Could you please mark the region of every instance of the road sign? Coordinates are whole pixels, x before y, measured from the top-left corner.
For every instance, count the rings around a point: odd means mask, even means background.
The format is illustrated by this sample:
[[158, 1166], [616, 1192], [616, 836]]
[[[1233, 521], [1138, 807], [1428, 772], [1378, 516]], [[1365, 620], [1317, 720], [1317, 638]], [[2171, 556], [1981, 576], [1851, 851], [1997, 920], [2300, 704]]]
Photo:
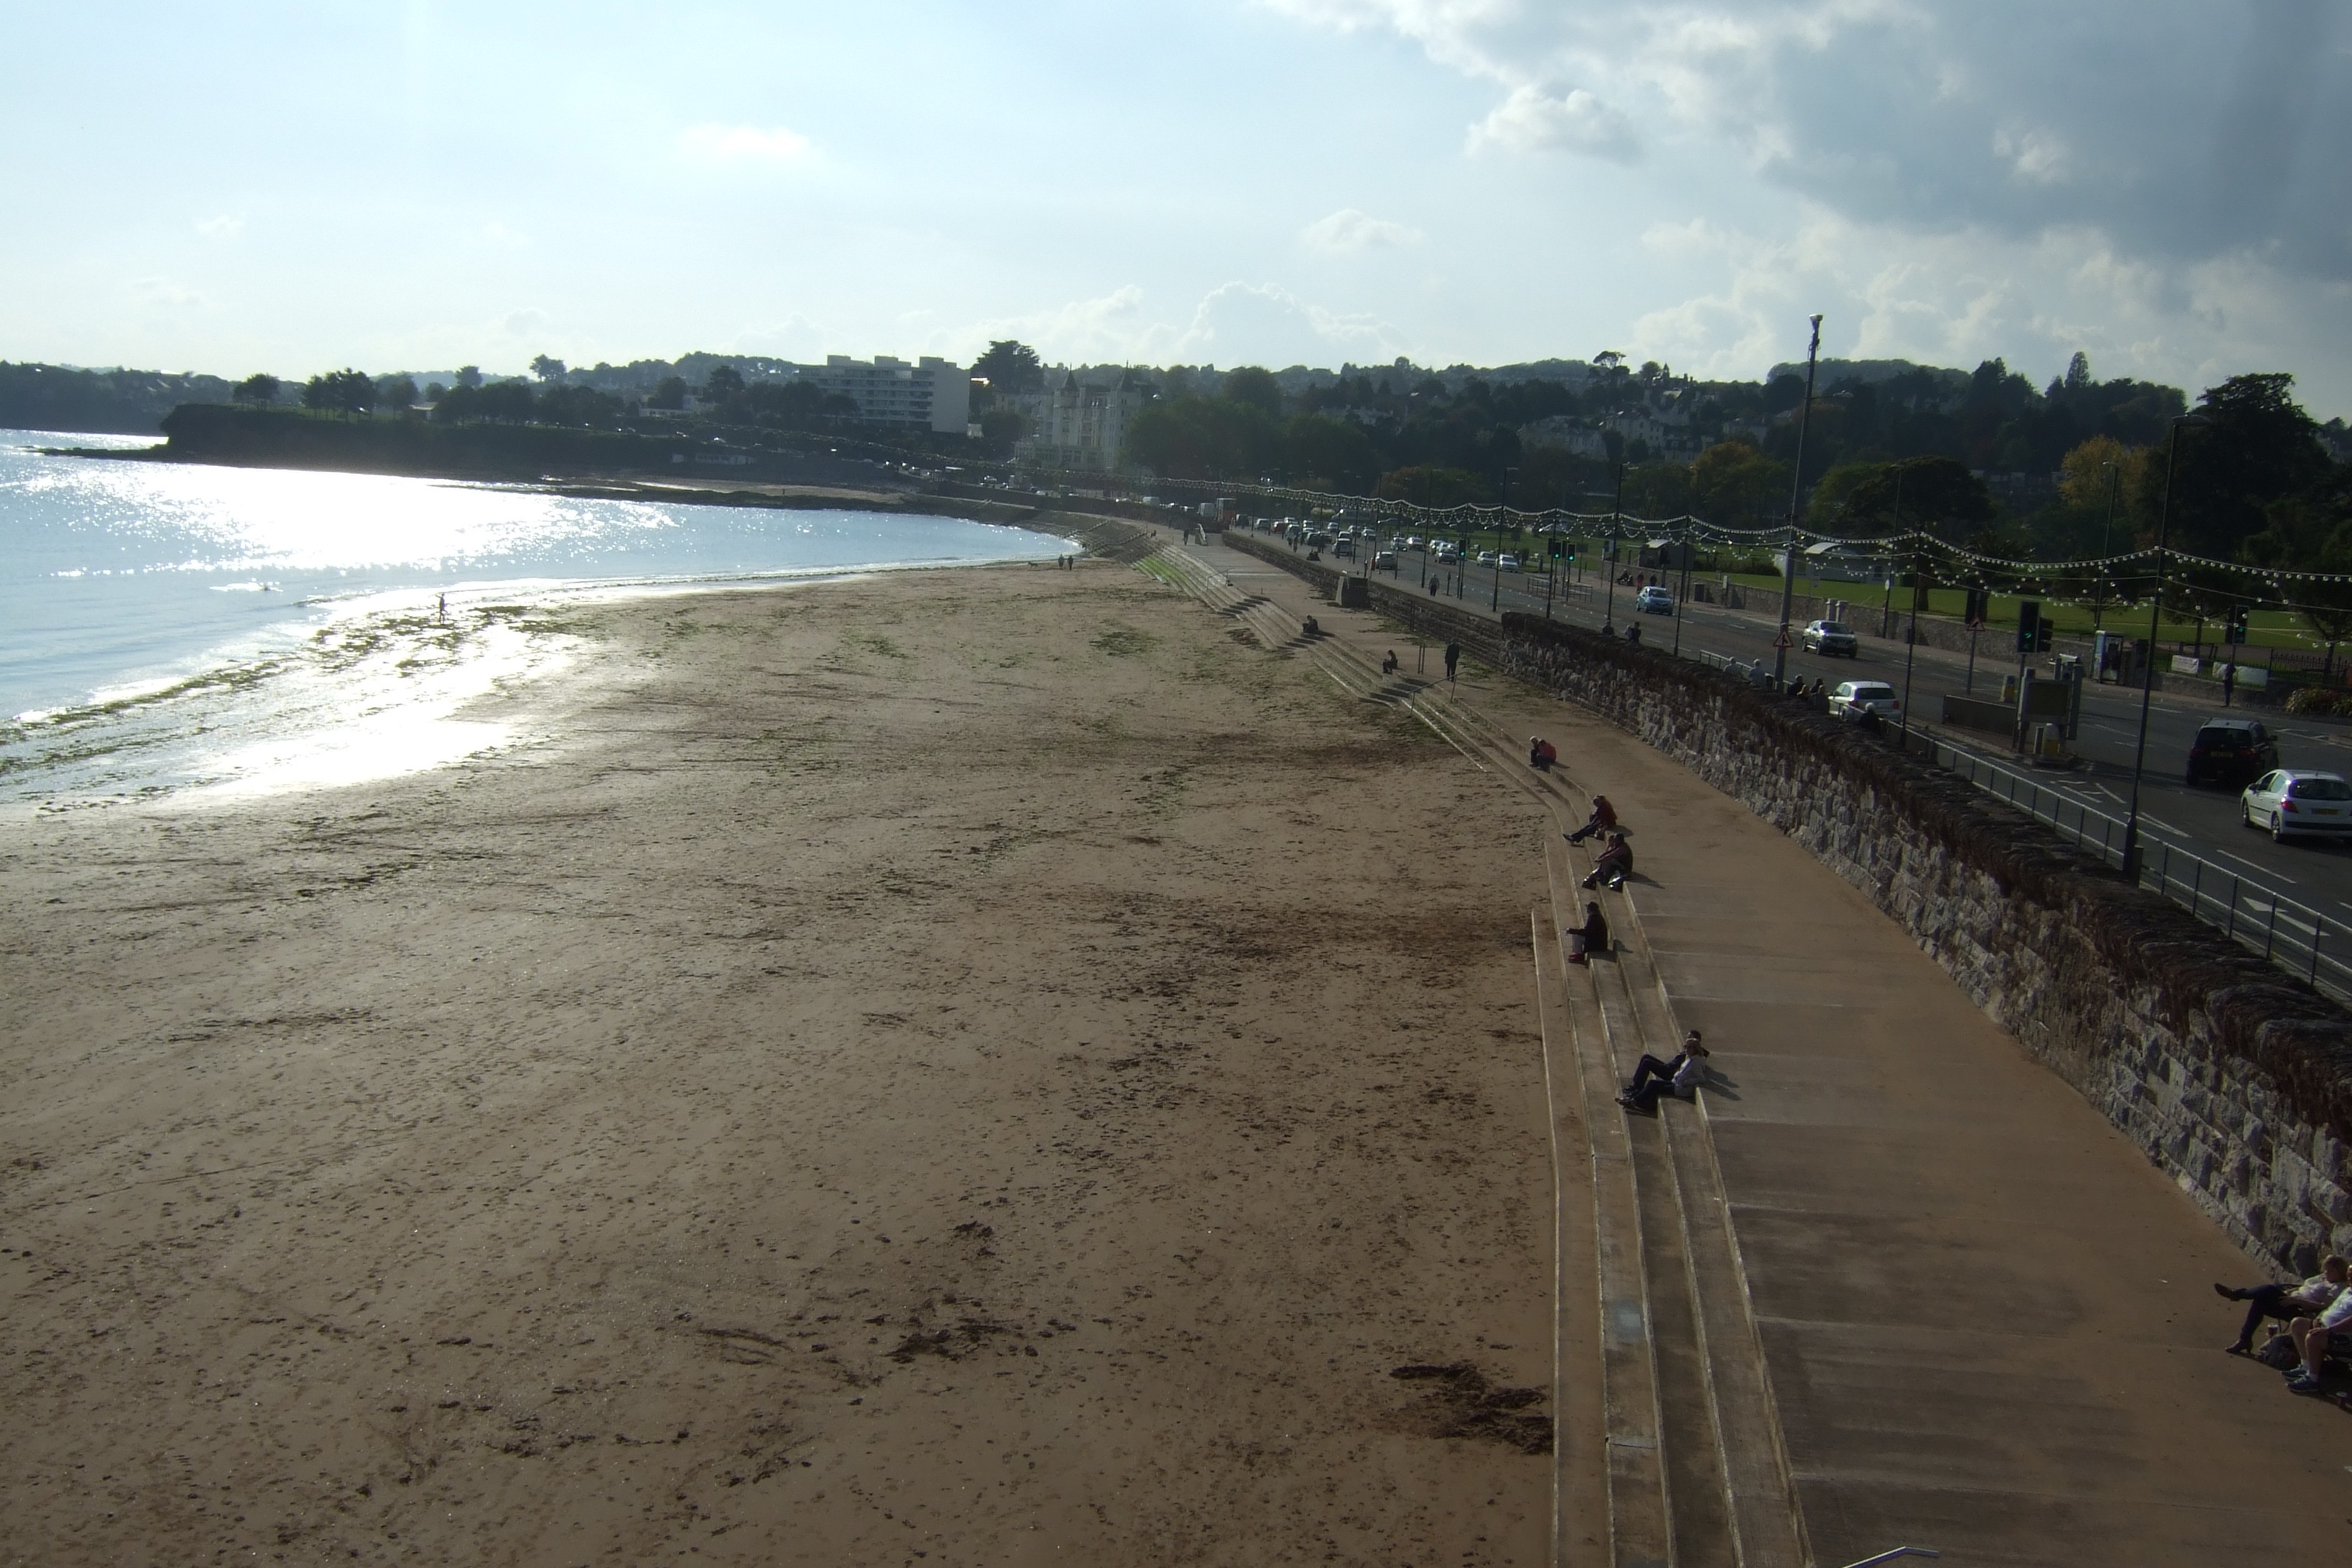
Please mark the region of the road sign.
[[1776, 648], [1784, 650], [1793, 647], [1787, 624], [1783, 623], [1777, 633], [1773, 645]]

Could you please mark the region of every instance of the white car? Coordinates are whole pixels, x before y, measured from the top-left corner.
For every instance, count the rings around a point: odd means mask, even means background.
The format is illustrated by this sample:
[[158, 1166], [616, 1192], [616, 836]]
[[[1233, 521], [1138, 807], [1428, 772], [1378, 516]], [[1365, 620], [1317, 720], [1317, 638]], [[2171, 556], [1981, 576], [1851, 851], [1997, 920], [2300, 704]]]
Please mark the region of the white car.
[[2352, 831], [2352, 783], [2335, 773], [2276, 768], [2262, 775], [2242, 792], [2242, 820], [2246, 826], [2268, 828], [2276, 842], [2296, 834], [2341, 834]]
[[1476, 564], [1490, 566], [1496, 565], [1496, 554], [1494, 551], [1479, 551], [1475, 556]]
[[1500, 571], [1510, 573], [1517, 573], [1520, 569], [1520, 564], [1516, 555], [1510, 552], [1502, 552], [1497, 559], [1497, 566]]
[[1649, 584], [1641, 589], [1635, 598], [1635, 608], [1639, 613], [1664, 615], [1671, 615], [1674, 611], [1674, 602], [1671, 591], [1661, 584]]
[[1901, 714], [1901, 702], [1894, 688], [1885, 682], [1857, 680], [1842, 683], [1831, 694], [1828, 700], [1830, 713], [1834, 717], [1858, 721], [1867, 713], [1874, 713], [1883, 721], [1898, 719]]

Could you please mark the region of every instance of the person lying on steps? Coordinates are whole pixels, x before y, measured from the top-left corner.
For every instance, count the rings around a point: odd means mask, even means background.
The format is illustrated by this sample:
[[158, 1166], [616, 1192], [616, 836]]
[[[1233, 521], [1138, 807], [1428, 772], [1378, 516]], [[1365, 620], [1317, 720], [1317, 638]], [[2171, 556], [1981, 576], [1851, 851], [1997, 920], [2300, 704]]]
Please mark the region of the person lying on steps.
[[2235, 1289], [2216, 1282], [2212, 1289], [2226, 1300], [2250, 1303], [2240, 1334], [2225, 1350], [2233, 1354], [2248, 1353], [2265, 1318], [2287, 1321], [2322, 1313], [2347, 1287], [2347, 1263], [2344, 1258], [2331, 1255], [2324, 1259], [2321, 1272], [2294, 1286], [2270, 1284]]
[[1705, 1078], [1707, 1053], [1697, 1029], [1689, 1031], [1677, 1056], [1671, 1061], [1662, 1061], [1645, 1053], [1639, 1060], [1631, 1085], [1618, 1098], [1618, 1103], [1628, 1110], [1647, 1113], [1654, 1112], [1658, 1100], [1668, 1091], [1685, 1099], [1694, 1099]]

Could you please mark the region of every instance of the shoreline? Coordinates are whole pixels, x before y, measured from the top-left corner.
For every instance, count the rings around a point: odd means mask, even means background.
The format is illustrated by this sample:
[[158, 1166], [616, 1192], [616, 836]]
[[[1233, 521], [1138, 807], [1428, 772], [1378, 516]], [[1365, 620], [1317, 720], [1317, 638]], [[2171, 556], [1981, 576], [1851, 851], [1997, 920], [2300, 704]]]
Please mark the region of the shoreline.
[[47, 818], [7, 835], [1, 976], [17, 1005], [0, 1036], [0, 1273], [22, 1354], [1, 1371], [11, 1408], [44, 1413], [0, 1436], [19, 1550], [59, 1563], [239, 1551], [639, 1561], [688, 1549], [731, 1562], [1242, 1559], [1538, 1561], [1550, 1521], [1549, 1458], [1523, 1451], [1550, 1379], [1549, 1159], [1521, 913], [1541, 897], [1540, 826], [1423, 731], [1348, 700], [1140, 574], [1092, 563], [1075, 573], [892, 574], [794, 595], [708, 591], [583, 611], [579, 664], [549, 687], [477, 699], [469, 721], [560, 717], [543, 745], [396, 781], [189, 810], [169, 805]]

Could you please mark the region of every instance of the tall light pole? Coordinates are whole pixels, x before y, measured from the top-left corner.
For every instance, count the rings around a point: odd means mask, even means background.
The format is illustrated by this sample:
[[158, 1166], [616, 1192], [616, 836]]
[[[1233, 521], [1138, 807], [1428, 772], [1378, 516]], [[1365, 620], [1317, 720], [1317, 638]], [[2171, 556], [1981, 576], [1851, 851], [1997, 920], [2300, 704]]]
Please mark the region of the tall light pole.
[[1800, 500], [1802, 489], [1802, 469], [1814, 387], [1822, 315], [1811, 316], [1811, 332], [1808, 353], [1805, 401], [1801, 414], [1788, 527], [1787, 548], [1783, 563], [1783, 594], [1776, 647], [1775, 684], [1785, 688], [1785, 673], [1790, 637]]
[[[2110, 480], [2110, 496], [2103, 531], [2102, 562], [2111, 549], [2112, 528], [2119, 487], [2120, 465], [2107, 461], [2100, 466], [2108, 470]], [[2104, 564], [2095, 584], [2095, 632], [2103, 626], [2105, 569]]]
[[2169, 421], [2167, 468], [2159, 516], [2159, 528], [2154, 553], [2157, 574], [2147, 656], [2143, 662], [2143, 694], [2127, 816], [2122, 848], [2123, 873], [2137, 885], [2138, 879], [2138, 841], [2139, 799], [2152, 694], [2154, 652], [2160, 625], [2165, 559], [2168, 537], [2169, 502], [2182, 427], [2208, 423], [2200, 416], [2183, 415]]
[[1613, 633], [1613, 587], [1615, 576], [1616, 542], [1617, 530], [1622, 523], [1622, 500], [1625, 465], [1622, 457], [1618, 463], [1610, 536], [1604, 549], [1603, 568], [1606, 585], [1603, 635]]

